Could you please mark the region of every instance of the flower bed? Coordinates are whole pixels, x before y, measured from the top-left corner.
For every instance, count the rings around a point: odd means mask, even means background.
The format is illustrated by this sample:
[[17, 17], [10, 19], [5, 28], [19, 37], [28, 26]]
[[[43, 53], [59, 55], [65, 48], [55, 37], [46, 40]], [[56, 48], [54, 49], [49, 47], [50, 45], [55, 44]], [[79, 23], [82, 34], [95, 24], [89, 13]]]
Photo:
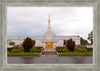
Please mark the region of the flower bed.
[[63, 53], [68, 52], [69, 52], [68, 48], [66, 47], [56, 47], [56, 51], [59, 53], [60, 52], [65, 52]]
[[58, 53], [59, 56], [92, 56], [93, 54], [93, 49], [89, 48], [85, 48], [87, 47], [84, 45], [77, 45], [76, 48], [75, 47], [73, 52], [69, 51], [67, 47], [57, 47], [55, 48]]
[[30, 52], [33, 52], [31, 53], [35, 52], [39, 52], [40, 53], [43, 49], [43, 47], [34, 47], [30, 49]]
[[24, 48], [23, 47], [19, 45], [15, 45], [15, 46], [12, 47], [14, 48], [8, 48], [7, 51], [7, 55], [10, 56], [39, 56], [41, 51], [43, 50], [43, 47], [40, 46], [31, 48], [30, 51], [31, 52], [24, 52]]

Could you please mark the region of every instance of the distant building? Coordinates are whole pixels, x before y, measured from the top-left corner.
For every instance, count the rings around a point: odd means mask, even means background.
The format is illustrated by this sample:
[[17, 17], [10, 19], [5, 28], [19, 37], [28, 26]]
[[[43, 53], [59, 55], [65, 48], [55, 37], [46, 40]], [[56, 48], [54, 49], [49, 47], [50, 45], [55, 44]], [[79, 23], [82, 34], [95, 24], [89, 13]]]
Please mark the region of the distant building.
[[7, 38], [7, 42], [8, 44], [12, 41], [16, 43], [16, 45], [22, 44], [25, 38], [28, 37], [32, 38], [32, 40], [35, 40], [35, 46], [42, 46], [46, 49], [53, 49], [57, 46], [64, 46], [64, 42], [66, 39], [66, 41], [71, 38], [74, 42], [75, 41], [76, 46], [77, 45], [80, 44], [80, 37], [78, 36], [58, 36], [54, 33], [52, 32], [50, 24], [50, 14], [49, 16], [48, 23], [48, 27], [47, 32], [42, 35], [38, 36], [8, 36]]

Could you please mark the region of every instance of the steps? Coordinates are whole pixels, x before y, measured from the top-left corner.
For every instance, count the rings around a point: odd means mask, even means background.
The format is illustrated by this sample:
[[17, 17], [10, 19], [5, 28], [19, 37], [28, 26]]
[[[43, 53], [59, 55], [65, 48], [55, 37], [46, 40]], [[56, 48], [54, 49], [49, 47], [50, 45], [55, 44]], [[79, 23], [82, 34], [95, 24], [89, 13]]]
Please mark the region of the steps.
[[41, 55], [57, 55], [57, 52], [55, 51], [42, 51]]
[[54, 49], [52, 48], [45, 48], [45, 51], [54, 51]]

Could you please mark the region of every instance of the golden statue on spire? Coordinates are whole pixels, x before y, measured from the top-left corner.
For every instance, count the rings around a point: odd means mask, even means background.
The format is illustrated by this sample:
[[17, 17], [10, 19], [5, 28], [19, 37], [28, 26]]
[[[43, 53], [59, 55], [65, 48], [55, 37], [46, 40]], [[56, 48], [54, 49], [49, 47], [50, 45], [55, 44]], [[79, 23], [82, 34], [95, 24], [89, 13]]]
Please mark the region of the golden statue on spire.
[[50, 13], [48, 16], [48, 17], [50, 21]]

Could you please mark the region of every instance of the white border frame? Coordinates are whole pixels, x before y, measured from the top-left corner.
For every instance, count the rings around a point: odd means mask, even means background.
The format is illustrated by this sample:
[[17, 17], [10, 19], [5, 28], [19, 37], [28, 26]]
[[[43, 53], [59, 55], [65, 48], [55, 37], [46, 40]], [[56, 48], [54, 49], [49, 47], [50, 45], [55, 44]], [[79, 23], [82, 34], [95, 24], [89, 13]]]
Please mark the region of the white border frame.
[[[1, 71], [4, 70], [4, 71], [9, 70], [18, 70], [16, 69], [25, 70], [23, 71], [28, 70], [44, 70], [48, 71], [51, 70], [55, 70], [55, 71], [59, 69], [60, 70], [70, 70], [74, 71], [75, 70], [80, 70], [81, 68], [81, 71], [88, 70], [94, 71], [98, 69], [99, 69], [98, 66], [98, 50], [100, 50], [100, 49], [98, 49], [99, 44], [100, 46], [99, 41], [99, 25], [98, 20], [99, 22], [98, 17], [99, 17], [98, 14], [99, 10], [98, 12], [98, 5], [97, 1], [93, 0], [87, 0], [83, 1], [79, 0], [79, 1], [77, 0], [73, 1], [75, 0], [68, 1], [70, 0], [54, 0], [56, 1], [52, 0], [41, 0], [43, 1], [37, 0], [19, 0], [21, 1], [17, 0], [19, 1], [15, 0], [2, 0], [0, 4], [0, 17], [1, 15], [0, 19], [1, 23], [0, 21], [0, 46], [2, 50], [0, 50], [0, 55], [1, 59], [0, 60], [1, 64], [0, 65]], [[93, 12], [94, 16], [93, 19], [94, 17], [93, 22], [94, 23], [93, 26], [94, 28], [93, 29], [94, 33], [93, 31], [93, 36], [96, 36], [93, 39], [95, 50], [94, 48], [93, 55], [93, 64], [7, 64], [7, 50], [6, 48], [7, 38], [4, 37], [7, 37], [6, 30], [7, 26], [6, 17], [7, 11], [6, 13], [7, 9], [6, 7], [9, 6], [32, 6], [30, 7], [35, 6], [33, 7], [37, 6], [41, 6], [42, 7], [47, 6], [51, 7], [56, 6], [61, 6], [59, 7], [64, 6], [64, 7], [67, 6], [65, 7], [72, 6], [70, 7], [78, 6], [78, 7], [82, 6], [80, 7], [84, 6], [82, 7], [87, 6], [85, 7], [90, 6], [90, 7], [92, 6], [94, 10]]]

